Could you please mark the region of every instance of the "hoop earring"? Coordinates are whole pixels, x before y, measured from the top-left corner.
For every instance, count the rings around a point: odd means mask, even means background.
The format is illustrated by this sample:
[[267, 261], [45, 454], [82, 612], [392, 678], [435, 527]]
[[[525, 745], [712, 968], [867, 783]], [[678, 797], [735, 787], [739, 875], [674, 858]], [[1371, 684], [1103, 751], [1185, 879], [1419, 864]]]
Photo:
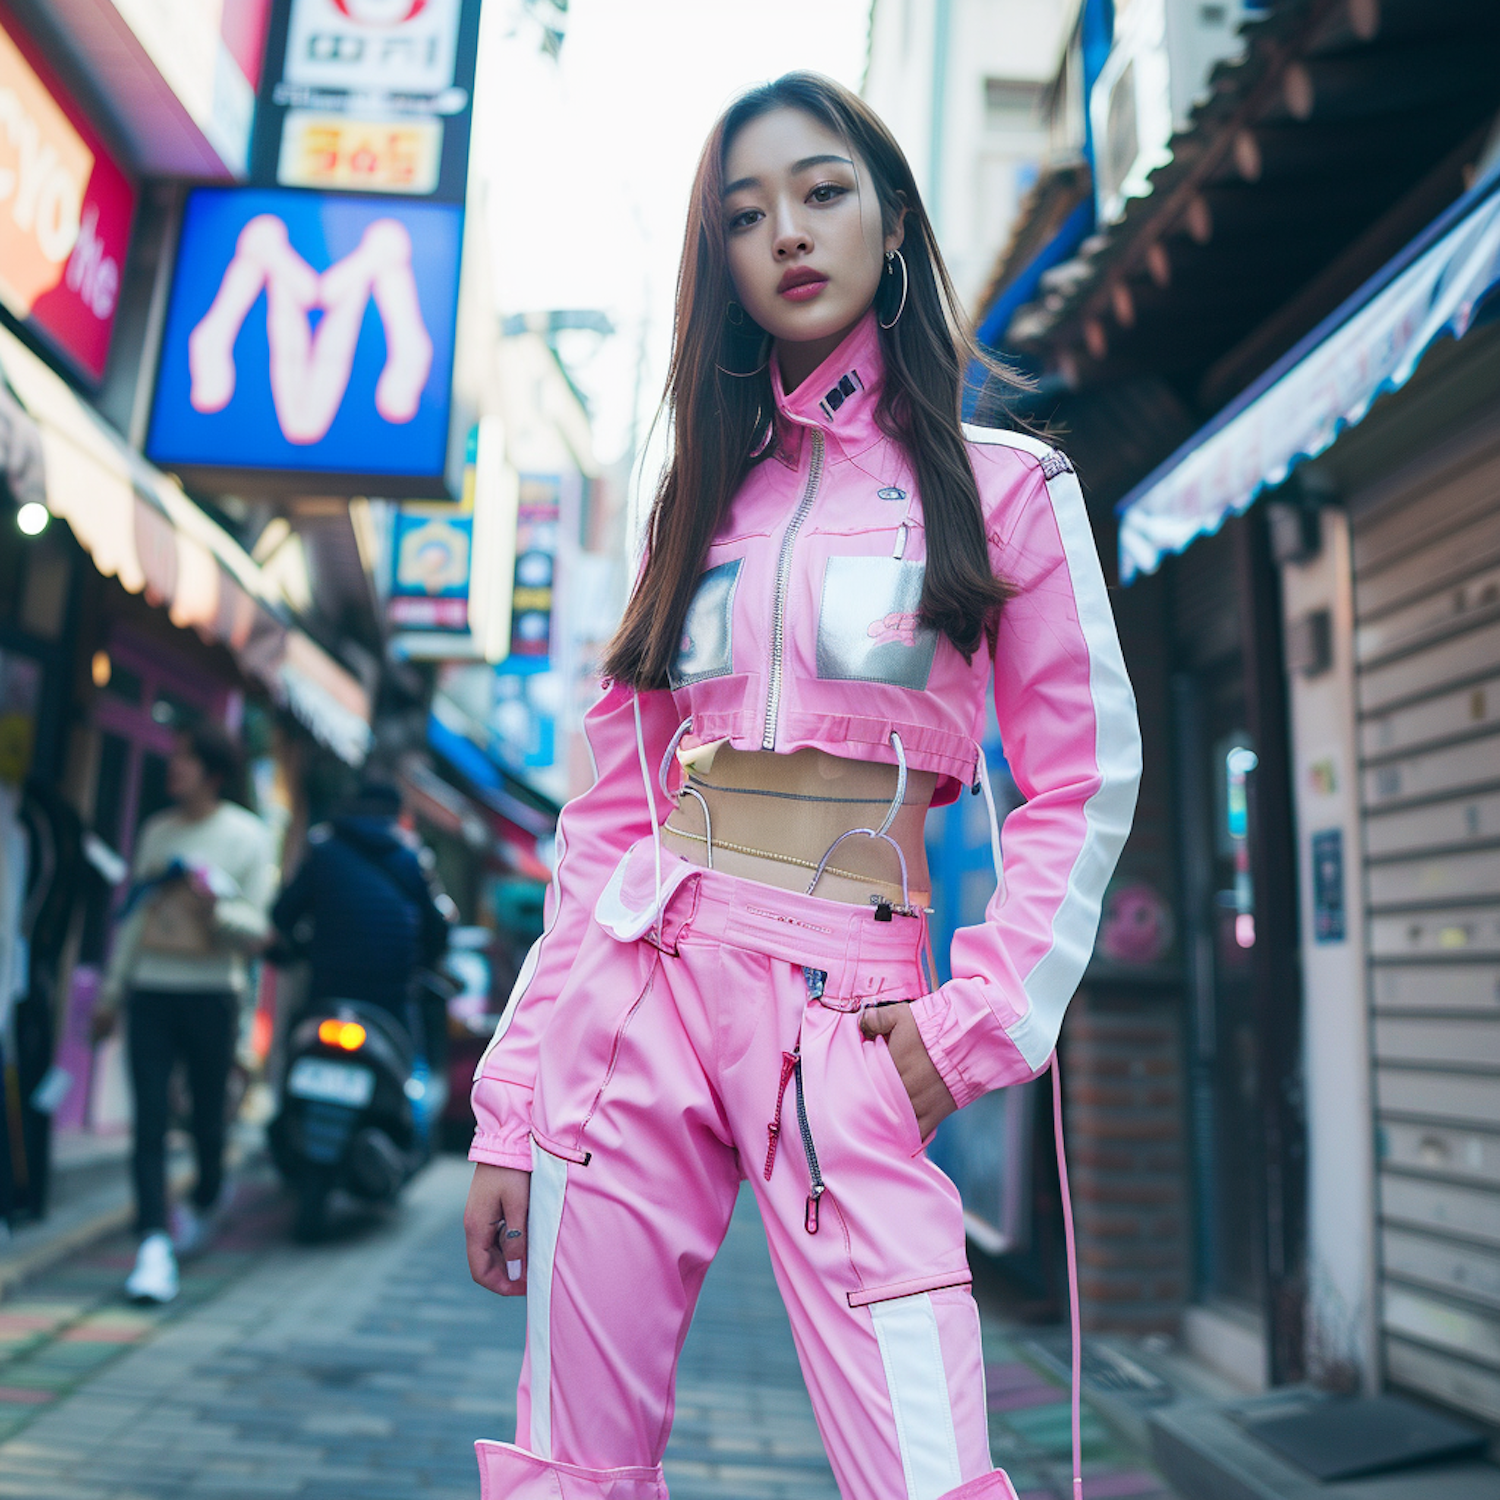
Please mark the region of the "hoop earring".
[[734, 328], [743, 328], [745, 321], [745, 315], [743, 307], [736, 301], [732, 299], [727, 302], [725, 309], [725, 321]]
[[773, 350], [773, 342], [770, 335], [766, 334], [762, 342], [761, 348], [763, 355], [761, 363], [751, 370], [743, 371], [733, 371], [715, 362], [715, 368], [727, 376], [734, 378], [750, 378], [764, 371], [769, 365]]
[[908, 269], [904, 257], [899, 250], [886, 251], [885, 275], [894, 276], [894, 264], [899, 262], [901, 268], [902, 282], [900, 301], [894, 317], [888, 322], [877, 318], [880, 327], [885, 330], [893, 328], [899, 321], [906, 305], [909, 287]]

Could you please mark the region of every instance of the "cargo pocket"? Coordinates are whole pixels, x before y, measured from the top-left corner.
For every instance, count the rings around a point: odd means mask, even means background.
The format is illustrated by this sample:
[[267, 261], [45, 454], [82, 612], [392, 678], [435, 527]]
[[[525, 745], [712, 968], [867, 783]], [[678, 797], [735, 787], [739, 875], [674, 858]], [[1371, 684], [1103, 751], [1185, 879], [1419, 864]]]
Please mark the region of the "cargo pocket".
[[912, 1157], [921, 1152], [924, 1144], [914, 1109], [889, 1048], [888, 1038], [882, 1036], [861, 1043], [862, 1053], [867, 1056], [874, 1086], [881, 1095], [889, 1114], [894, 1118], [898, 1144]]
[[538, 1054], [538, 1070], [532, 1110], [532, 1136], [545, 1151], [579, 1165], [587, 1165], [592, 1154], [585, 1134], [615, 1073], [626, 1031], [653, 990], [659, 971], [660, 954], [648, 945], [617, 945], [601, 936], [614, 955], [613, 965], [592, 964], [586, 973], [570, 977], [569, 985], [558, 997]]
[[707, 569], [701, 576], [684, 620], [683, 635], [676, 658], [668, 672], [670, 686], [675, 689], [730, 674], [733, 669], [733, 617], [735, 594], [744, 558], [736, 558]]
[[919, 619], [925, 572], [924, 562], [889, 556], [830, 556], [825, 565], [817, 631], [816, 669], [819, 680], [882, 683], [918, 691], [926, 688], [936, 652], [938, 633]]

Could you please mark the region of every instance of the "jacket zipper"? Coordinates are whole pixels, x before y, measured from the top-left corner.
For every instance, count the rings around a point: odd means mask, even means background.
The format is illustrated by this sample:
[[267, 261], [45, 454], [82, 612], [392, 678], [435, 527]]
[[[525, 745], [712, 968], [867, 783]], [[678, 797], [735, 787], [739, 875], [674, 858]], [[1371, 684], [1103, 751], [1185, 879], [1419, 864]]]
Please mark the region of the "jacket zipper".
[[810, 1234], [817, 1234], [819, 1227], [819, 1202], [827, 1187], [822, 1177], [805, 1105], [802, 1066], [799, 1043], [794, 1056], [793, 1072], [797, 1118], [809, 1174], [810, 1189], [806, 1202], [804, 1228]]
[[771, 657], [768, 679], [767, 703], [762, 748], [769, 751], [775, 747], [783, 667], [786, 598], [790, 581], [792, 553], [796, 537], [809, 512], [820, 482], [824, 456], [824, 433], [814, 426], [811, 430], [812, 448], [809, 472], [806, 488], [784, 534], [779, 558], [772, 626]]

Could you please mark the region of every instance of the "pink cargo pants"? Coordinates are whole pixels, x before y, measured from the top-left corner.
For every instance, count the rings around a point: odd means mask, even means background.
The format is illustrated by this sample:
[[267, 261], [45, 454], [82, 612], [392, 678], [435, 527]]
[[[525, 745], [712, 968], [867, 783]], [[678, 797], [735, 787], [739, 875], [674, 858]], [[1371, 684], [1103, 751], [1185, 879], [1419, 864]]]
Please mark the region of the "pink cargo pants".
[[[664, 1500], [661, 1461], [673, 1419], [675, 1366], [706, 1271], [725, 1235], [742, 1177], [755, 1189], [812, 1405], [841, 1493], [849, 1500], [1014, 1497], [989, 1455], [981, 1342], [957, 1189], [925, 1156], [913, 1111], [885, 1041], [862, 1039], [857, 1013], [865, 1004], [923, 994], [924, 921], [782, 891], [663, 856], [667, 906], [648, 935], [624, 942], [593, 922], [549, 1023], [534, 1098], [527, 1348], [518, 1391], [518, 1444], [478, 1443], [484, 1500]], [[651, 904], [652, 852], [649, 840], [626, 857], [621, 888], [627, 907]]]

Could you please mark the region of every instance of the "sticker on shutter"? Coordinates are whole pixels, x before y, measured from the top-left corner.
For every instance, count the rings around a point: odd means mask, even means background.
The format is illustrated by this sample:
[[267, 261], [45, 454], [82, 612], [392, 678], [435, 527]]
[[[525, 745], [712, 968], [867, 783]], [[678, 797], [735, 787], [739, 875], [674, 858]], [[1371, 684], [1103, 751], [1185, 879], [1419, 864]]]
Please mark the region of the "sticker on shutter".
[[733, 670], [732, 628], [734, 596], [743, 559], [734, 559], [706, 570], [701, 576], [684, 622], [682, 639], [676, 660], [668, 675], [672, 687], [677, 688], [728, 674]]
[[819, 679], [878, 682], [916, 690], [925, 689], [936, 651], [937, 632], [918, 620], [925, 572], [923, 563], [886, 557], [830, 557], [825, 569], [817, 639], [817, 674]]

